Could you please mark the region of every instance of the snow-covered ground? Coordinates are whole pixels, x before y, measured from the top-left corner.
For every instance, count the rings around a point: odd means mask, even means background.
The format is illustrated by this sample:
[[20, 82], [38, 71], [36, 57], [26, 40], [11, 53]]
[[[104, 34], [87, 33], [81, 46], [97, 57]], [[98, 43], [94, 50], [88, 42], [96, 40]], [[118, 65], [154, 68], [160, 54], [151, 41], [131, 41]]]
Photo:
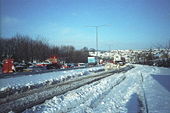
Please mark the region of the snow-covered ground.
[[75, 90], [70, 91], [62, 95], [53, 97], [53, 98], [44, 102], [43, 104], [35, 106], [30, 109], [28, 109], [23, 113], [30, 113], [34, 112], [39, 113], [59, 113], [63, 112], [78, 113], [135, 113], [139, 112], [160, 113], [169, 113], [170, 109], [170, 69], [166, 68], [153, 67], [149, 66], [135, 65], [135, 67], [127, 72], [123, 73], [118, 73], [90, 84], [81, 87]]
[[144, 87], [147, 99], [147, 102], [149, 110], [151, 113], [170, 113], [170, 69], [162, 68], [153, 68], [152, 71], [158, 71], [158, 73], [153, 73], [149, 76], [145, 75], [144, 85], [143, 85]]
[[0, 79], [0, 90], [1, 92], [10, 90], [12, 89], [13, 90], [17, 90], [21, 88], [26, 86], [29, 87], [35, 85], [40, 85], [38, 84], [44, 85], [48, 83], [49, 85], [49, 83], [58, 82], [64, 81], [65, 79], [69, 79], [74, 78], [80, 76], [84, 76], [92, 73], [96, 71], [104, 69], [104, 67], [90, 67], [92, 68], [87, 68], [72, 70], [62, 71], [58, 71], [46, 73], [39, 74], [33, 75], [27, 75], [18, 77], [14, 77], [16, 76], [9, 78], [6, 78]]
[[[59, 113], [63, 112], [78, 113], [133, 113], [141, 112], [147, 113], [169, 113], [170, 109], [170, 68], [166, 68], [149, 66], [137, 65], [133, 65], [136, 67], [128, 71], [120, 73], [116, 73], [111, 76], [81, 87], [77, 89], [70, 91], [62, 95], [53, 97], [52, 99], [46, 101], [42, 104], [33, 107], [24, 111], [24, 113]], [[35, 75], [29, 75], [17, 77], [0, 79], [0, 92], [7, 91], [10, 89], [17, 90], [23, 87], [27, 86], [27, 87], [38, 84], [49, 84], [57, 81], [60, 82], [70, 79], [76, 78], [80, 76], [84, 76], [92, 74], [96, 71], [105, 69], [103, 67], [92, 67], [94, 68], [89, 68], [73, 70], [55, 72], [39, 74]]]

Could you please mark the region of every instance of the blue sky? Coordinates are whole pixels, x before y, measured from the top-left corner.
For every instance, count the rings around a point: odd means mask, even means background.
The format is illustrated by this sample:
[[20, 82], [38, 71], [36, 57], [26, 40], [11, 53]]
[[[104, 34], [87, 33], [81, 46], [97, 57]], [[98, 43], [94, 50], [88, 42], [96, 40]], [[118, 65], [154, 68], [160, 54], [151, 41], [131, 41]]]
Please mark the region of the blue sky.
[[156, 43], [165, 44], [170, 38], [170, 0], [1, 0], [1, 10], [0, 14], [1, 20], [0, 28], [1, 26], [1, 36], [7, 38], [14, 36], [18, 33], [23, 35], [27, 35], [33, 38], [44, 37], [51, 44], [60, 46], [61, 45], [72, 45], [79, 49], [85, 46], [89, 48], [95, 48], [95, 28], [90, 28], [85, 26], [92, 25], [110, 25], [103, 27], [105, 26], [99, 28], [99, 49], [105, 50], [112, 49], [142, 49], [154, 47]]

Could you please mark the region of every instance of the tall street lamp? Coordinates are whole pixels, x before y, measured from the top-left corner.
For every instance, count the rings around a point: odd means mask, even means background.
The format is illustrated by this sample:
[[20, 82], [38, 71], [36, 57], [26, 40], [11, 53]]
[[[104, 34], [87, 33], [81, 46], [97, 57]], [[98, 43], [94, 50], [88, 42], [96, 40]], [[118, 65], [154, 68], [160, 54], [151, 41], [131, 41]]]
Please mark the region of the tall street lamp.
[[[107, 25], [99, 25], [97, 26], [85, 26], [88, 27], [94, 27], [96, 30], [96, 48], [97, 56], [96, 54], [97, 57], [97, 61], [98, 59], [98, 28], [100, 27], [109, 26]], [[99, 63], [98, 60], [97, 63]]]

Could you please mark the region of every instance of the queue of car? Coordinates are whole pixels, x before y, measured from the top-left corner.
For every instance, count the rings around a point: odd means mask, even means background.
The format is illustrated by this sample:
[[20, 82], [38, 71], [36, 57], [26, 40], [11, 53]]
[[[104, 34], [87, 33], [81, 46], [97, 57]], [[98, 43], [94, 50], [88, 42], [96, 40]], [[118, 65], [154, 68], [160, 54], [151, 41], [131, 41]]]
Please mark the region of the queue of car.
[[62, 63], [64, 64], [56, 63], [45, 62], [35, 63], [22, 63], [14, 62], [13, 59], [7, 59], [9, 60], [4, 60], [6, 61], [2, 62], [0, 67], [1, 69], [1, 73], [6, 73], [21, 72], [29, 72], [40, 71], [52, 69], [67, 69], [72, 68], [87, 67], [87, 64], [85, 63]]

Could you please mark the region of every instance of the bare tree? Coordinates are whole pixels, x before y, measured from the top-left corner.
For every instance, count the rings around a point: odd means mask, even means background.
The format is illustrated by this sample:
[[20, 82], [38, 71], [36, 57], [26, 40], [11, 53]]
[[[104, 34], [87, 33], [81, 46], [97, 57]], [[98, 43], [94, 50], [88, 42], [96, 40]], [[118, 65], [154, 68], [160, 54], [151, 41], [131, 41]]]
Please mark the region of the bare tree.
[[47, 42], [46, 40], [40, 40], [40, 38], [35, 40], [34, 40], [28, 36], [25, 36], [17, 34], [17, 35], [11, 38], [0, 38], [0, 58], [1, 62], [4, 58], [6, 58], [10, 57], [15, 59], [15, 61], [20, 62], [24, 61], [27, 62], [31, 62], [34, 60], [39, 61], [43, 61], [50, 57], [51, 56], [59, 56], [60, 58], [60, 59], [64, 60], [69, 63], [74, 62], [87, 62], [88, 52], [88, 48], [84, 47], [83, 49], [79, 50], [74, 50], [76, 49], [72, 46], [60, 46], [62, 47], [54, 46], [50, 46]]

